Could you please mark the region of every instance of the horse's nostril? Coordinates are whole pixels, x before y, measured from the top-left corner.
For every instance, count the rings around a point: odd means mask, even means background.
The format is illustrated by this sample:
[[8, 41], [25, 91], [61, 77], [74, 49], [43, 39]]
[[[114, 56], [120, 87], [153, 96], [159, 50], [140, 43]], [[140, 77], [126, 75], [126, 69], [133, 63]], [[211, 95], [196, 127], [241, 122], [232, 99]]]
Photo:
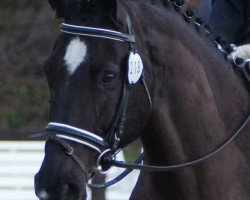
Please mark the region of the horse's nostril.
[[64, 184], [62, 187], [62, 192], [65, 196], [66, 195], [69, 193], [69, 185], [68, 184]]

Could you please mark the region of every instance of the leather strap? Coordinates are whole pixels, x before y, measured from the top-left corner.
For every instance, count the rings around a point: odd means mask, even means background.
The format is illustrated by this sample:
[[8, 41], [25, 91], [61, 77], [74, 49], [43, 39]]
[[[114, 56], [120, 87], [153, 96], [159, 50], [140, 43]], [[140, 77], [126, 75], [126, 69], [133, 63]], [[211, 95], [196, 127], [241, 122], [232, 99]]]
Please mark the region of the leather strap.
[[120, 32], [114, 31], [107, 29], [96, 28], [92, 27], [80, 26], [64, 23], [62, 23], [60, 27], [61, 27], [61, 32], [67, 33], [75, 35], [80, 35], [98, 38], [102, 38], [124, 42], [135, 43], [135, 39], [133, 35], [130, 35], [124, 34]]
[[250, 112], [244, 121], [231, 136], [230, 138], [229, 138], [222, 144], [217, 148], [209, 153], [197, 159], [192, 161], [174, 165], [164, 166], [160, 166], [142, 165], [126, 163], [119, 161], [114, 161], [114, 166], [121, 168], [131, 169], [135, 169], [143, 171], [165, 172], [169, 171], [173, 171], [183, 169], [187, 167], [191, 167], [196, 165], [211, 158], [216, 155], [228, 146], [241, 132], [245, 127], [250, 120]]
[[52, 135], [48, 134], [47, 137], [49, 141], [52, 141], [61, 145], [65, 151], [69, 156], [73, 158], [73, 159], [80, 168], [82, 171], [84, 175], [86, 183], [87, 183], [89, 179], [89, 175], [87, 174], [89, 174], [84, 164], [79, 158], [76, 154], [74, 148], [72, 147], [65, 141], [64, 140], [54, 136], [55, 135]]

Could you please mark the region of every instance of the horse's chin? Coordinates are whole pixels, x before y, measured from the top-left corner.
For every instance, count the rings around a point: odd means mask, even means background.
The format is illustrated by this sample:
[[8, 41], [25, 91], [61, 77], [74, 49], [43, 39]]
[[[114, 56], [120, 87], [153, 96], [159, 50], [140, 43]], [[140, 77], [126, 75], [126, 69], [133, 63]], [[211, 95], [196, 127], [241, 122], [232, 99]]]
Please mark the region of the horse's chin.
[[60, 192], [62, 193], [55, 193], [51, 194], [47, 192], [44, 190], [42, 190], [38, 192], [36, 192], [36, 194], [39, 200], [86, 200], [87, 198], [87, 192], [85, 187], [82, 191], [77, 191], [71, 190], [67, 188], [63, 188], [66, 189]]
[[[60, 198], [59, 197], [58, 200], [60, 199], [71, 200], [86, 200], [87, 198], [87, 194], [86, 194], [81, 197], [83, 198], [80, 198], [76, 199], [74, 195], [74, 197], [69, 197], [67, 196]], [[52, 197], [52, 198], [48, 196], [48, 197], [37, 198], [40, 200], [54, 200], [58, 198], [56, 198]]]

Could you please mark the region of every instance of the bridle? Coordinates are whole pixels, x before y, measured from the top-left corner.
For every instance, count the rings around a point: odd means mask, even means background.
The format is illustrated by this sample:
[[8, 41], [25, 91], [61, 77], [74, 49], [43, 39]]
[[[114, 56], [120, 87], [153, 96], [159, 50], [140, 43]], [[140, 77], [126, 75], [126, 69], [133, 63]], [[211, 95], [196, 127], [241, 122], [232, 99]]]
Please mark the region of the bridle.
[[[130, 83], [128, 79], [124, 78], [120, 97], [114, 119], [110, 129], [104, 138], [99, 137], [97, 134], [65, 124], [52, 122], [47, 125], [44, 133], [34, 135], [31, 137], [45, 137], [48, 141], [52, 141], [61, 145], [65, 149], [66, 153], [72, 157], [82, 170], [86, 180], [89, 179], [88, 173], [85, 166], [76, 154], [74, 148], [69, 145], [67, 141], [70, 141], [84, 146], [96, 152], [98, 155], [96, 166], [97, 170], [102, 173], [106, 173], [114, 164], [116, 154], [120, 152], [119, 143], [123, 134], [126, 117], [126, 113], [130, 91], [135, 87], [137, 82]], [[123, 34], [123, 33], [107, 29], [73, 25], [64, 23], [61, 24], [61, 32], [73, 35], [80, 35], [88, 37], [100, 38], [129, 43], [129, 53], [137, 54], [135, 43], [135, 38], [132, 32], [130, 20], [128, 16], [126, 20], [129, 34]], [[119, 176], [114, 180], [103, 185], [88, 184], [89, 187], [96, 188], [103, 188], [114, 184], [127, 175], [131, 170], [127, 169]], [[149, 108], [151, 111], [152, 105], [152, 100], [143, 74], [143, 72], [138, 80], [142, 84], [147, 96], [149, 103]], [[140, 156], [135, 163], [139, 164], [143, 159], [144, 156]], [[128, 73], [128, 69], [125, 69], [125, 74]]]
[[[49, 140], [60, 144], [65, 149], [66, 153], [72, 157], [82, 170], [87, 183], [89, 178], [89, 176], [85, 166], [76, 154], [73, 147], [70, 146], [67, 141], [70, 141], [84, 146], [96, 152], [98, 155], [96, 166], [100, 172], [106, 172], [113, 166], [126, 169], [123, 173], [113, 180], [103, 184], [88, 184], [89, 187], [94, 188], [103, 188], [108, 187], [118, 182], [134, 169], [150, 171], [164, 172], [177, 170], [196, 165], [214, 156], [230, 144], [241, 132], [250, 120], [250, 114], [247, 115], [245, 120], [229, 138], [217, 148], [205, 155], [197, 159], [192, 161], [169, 166], [152, 166], [139, 164], [144, 158], [144, 154], [140, 155], [133, 164], [116, 161], [116, 154], [121, 150], [119, 147], [119, 143], [123, 134], [129, 96], [130, 90], [137, 84], [129, 84], [126, 78], [124, 78], [123, 86], [118, 106], [113, 123], [106, 137], [104, 138], [100, 137], [96, 134], [88, 131], [64, 124], [51, 122], [45, 129], [45, 133], [33, 135], [36, 137], [45, 137]], [[129, 17], [127, 17], [127, 23], [129, 35], [106, 29], [79, 26], [63, 23], [61, 26], [61, 31], [68, 34], [81, 35], [89, 37], [101, 38], [129, 43], [131, 53], [132, 52], [136, 52], [135, 38], [132, 32], [131, 23]], [[150, 110], [152, 107], [152, 102], [148, 88], [142, 74], [140, 80], [146, 92], [150, 106]]]

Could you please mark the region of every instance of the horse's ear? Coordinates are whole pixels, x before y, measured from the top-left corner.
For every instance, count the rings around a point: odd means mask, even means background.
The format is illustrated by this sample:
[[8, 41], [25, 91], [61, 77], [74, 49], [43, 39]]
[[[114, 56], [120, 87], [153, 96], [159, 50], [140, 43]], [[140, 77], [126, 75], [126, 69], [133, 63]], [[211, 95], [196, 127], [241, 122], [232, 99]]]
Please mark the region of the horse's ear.
[[56, 7], [60, 4], [60, 0], [48, 0], [49, 4], [51, 5], [52, 9], [56, 9]]
[[81, 4], [82, 0], [48, 0], [48, 1], [52, 8], [53, 9], [55, 10], [58, 17], [61, 18], [67, 19], [69, 17], [74, 13], [77, 13], [81, 8]]
[[80, 12], [82, 7], [88, 5], [93, 6], [97, 6], [97, 4], [116, 21], [121, 22], [126, 18], [125, 15], [125, 9], [121, 2], [118, 0], [48, 0], [48, 1], [52, 8], [53, 9], [55, 10], [58, 17], [66, 19], [75, 15]]
[[125, 19], [126, 19], [126, 11], [124, 5], [118, 0], [96, 0], [101, 7], [116, 21], [121, 22]]

